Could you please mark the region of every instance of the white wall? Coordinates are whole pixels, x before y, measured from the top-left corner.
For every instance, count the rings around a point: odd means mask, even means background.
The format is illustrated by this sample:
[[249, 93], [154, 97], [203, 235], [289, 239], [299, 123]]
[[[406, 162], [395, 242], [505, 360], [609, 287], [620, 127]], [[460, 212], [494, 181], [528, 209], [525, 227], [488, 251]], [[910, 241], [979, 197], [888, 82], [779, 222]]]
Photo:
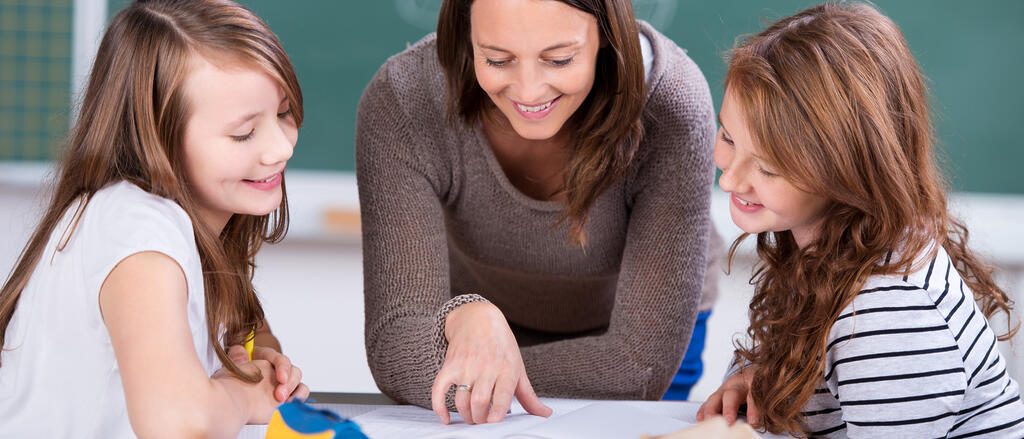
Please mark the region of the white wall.
[[[257, 258], [256, 285], [273, 330], [281, 340], [284, 349], [303, 370], [306, 383], [315, 391], [356, 392], [377, 392], [366, 362], [363, 340], [363, 316], [361, 252], [357, 231], [324, 225], [325, 210], [354, 212], [358, 207], [354, 178], [349, 174], [290, 171], [288, 181], [292, 226], [288, 238], [279, 245], [265, 246]], [[1024, 231], [1016, 225], [1024, 215], [1024, 196], [1001, 196], [972, 194], [953, 196], [953, 206], [968, 221], [974, 246], [1000, 266], [1000, 282], [1020, 303], [1024, 284]], [[746, 282], [752, 257], [740, 257], [733, 276], [720, 275], [721, 296], [709, 321], [705, 375], [692, 394], [691, 399], [702, 400], [717, 387], [731, 355], [731, 338], [745, 330], [747, 306], [752, 290]], [[0, 164], [0, 272], [8, 273], [39, 215], [42, 176], [46, 167]], [[713, 200], [713, 217], [726, 239], [731, 241], [739, 232], [729, 218], [726, 198], [719, 193]], [[1018, 349], [1015, 356], [1006, 343], [1000, 345], [1010, 364], [1011, 375], [1018, 379], [1024, 375], [1024, 349]]]

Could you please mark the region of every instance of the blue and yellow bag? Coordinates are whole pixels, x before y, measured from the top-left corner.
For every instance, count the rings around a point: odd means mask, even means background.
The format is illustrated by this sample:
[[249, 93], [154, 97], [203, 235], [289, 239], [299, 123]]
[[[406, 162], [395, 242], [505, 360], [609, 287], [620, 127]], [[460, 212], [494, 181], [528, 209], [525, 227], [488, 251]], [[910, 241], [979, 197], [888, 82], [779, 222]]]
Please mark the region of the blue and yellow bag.
[[329, 410], [315, 408], [298, 399], [280, 405], [270, 419], [265, 439], [368, 439], [355, 422], [344, 418]]

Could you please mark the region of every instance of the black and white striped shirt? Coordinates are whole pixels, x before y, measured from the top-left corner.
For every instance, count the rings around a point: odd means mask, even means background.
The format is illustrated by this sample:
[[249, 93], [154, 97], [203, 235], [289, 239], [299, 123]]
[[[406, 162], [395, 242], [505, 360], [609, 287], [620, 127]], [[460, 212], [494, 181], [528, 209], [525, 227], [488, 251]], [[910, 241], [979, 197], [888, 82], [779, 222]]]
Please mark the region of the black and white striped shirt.
[[1020, 399], [1017, 383], [1007, 375], [1005, 363], [996, 346], [996, 336], [943, 248], [939, 248], [933, 259], [909, 276], [894, 275], [870, 277], [851, 305], [840, 314], [829, 335], [824, 378], [802, 412], [813, 437], [849, 438], [1024, 438], [1024, 404]]

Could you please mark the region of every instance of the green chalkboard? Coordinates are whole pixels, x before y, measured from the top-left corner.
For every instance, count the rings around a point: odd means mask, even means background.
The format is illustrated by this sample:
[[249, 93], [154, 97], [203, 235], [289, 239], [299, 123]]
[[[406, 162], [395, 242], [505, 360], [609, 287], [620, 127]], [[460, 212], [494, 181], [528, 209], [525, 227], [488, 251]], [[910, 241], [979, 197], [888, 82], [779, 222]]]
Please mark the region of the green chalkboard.
[[69, 125], [70, 80], [72, 63], [71, 52], [72, 0], [31, 1], [13, 0], [0, 0], [0, 161], [46, 161], [56, 157], [59, 144]]
[[[1024, 64], [1024, 0], [930, 0], [926, 1], [878, 0], [874, 3], [901, 26], [932, 87], [939, 140], [946, 168], [957, 190], [1024, 194], [1024, 180], [1016, 170], [1024, 160], [1024, 147], [1016, 131], [1024, 122], [1019, 104], [1024, 101], [1024, 88], [1019, 86]], [[296, 67], [305, 98], [306, 120], [291, 166], [301, 168], [350, 171], [354, 169], [353, 139], [356, 107], [363, 88], [385, 60], [434, 29], [440, 0], [294, 1], [268, 0], [241, 0], [267, 22], [281, 40]], [[686, 49], [708, 77], [716, 105], [720, 105], [724, 67], [722, 57], [737, 35], [759, 31], [766, 22], [798, 11], [817, 2], [806, 0], [753, 1], [749, 0], [633, 0], [636, 16], [647, 20]], [[111, 15], [128, 2], [124, 0], [109, 0]]]

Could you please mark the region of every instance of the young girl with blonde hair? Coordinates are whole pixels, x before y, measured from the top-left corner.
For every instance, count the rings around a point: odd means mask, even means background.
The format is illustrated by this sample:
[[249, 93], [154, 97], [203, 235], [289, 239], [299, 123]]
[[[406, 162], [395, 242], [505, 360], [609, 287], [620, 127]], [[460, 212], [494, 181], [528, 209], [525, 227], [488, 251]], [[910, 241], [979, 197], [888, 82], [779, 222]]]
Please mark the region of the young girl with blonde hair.
[[749, 345], [739, 346], [732, 374], [701, 408], [698, 419], [722, 413], [732, 421], [743, 403], [749, 421], [771, 431], [818, 437], [1024, 437], [1024, 411], [1016, 382], [1008, 376], [986, 316], [1010, 311], [1010, 299], [993, 281], [991, 271], [967, 246], [967, 229], [947, 212], [945, 188], [933, 156], [933, 136], [924, 79], [896, 24], [870, 6], [858, 3], [828, 3], [778, 21], [759, 34], [743, 39], [731, 53], [715, 154], [720, 187], [731, 195], [732, 220], [746, 233], [733, 244], [732, 253], [747, 234], [756, 234], [760, 263], [752, 278], [757, 288], [750, 307]]
[[[290, 398], [308, 396], [308, 390], [268, 329], [252, 284], [254, 256], [262, 243], [281, 240], [288, 226], [283, 170], [295, 144], [302, 119], [302, 98], [294, 71], [278, 40], [256, 15], [229, 0], [154, 0], [134, 2], [112, 20], [98, 51], [77, 121], [61, 158], [56, 186], [44, 215], [0, 293], [0, 409], [5, 437], [234, 437], [245, 423], [266, 423], [278, 404]], [[257, 335], [252, 360], [241, 346], [253, 330]]]

